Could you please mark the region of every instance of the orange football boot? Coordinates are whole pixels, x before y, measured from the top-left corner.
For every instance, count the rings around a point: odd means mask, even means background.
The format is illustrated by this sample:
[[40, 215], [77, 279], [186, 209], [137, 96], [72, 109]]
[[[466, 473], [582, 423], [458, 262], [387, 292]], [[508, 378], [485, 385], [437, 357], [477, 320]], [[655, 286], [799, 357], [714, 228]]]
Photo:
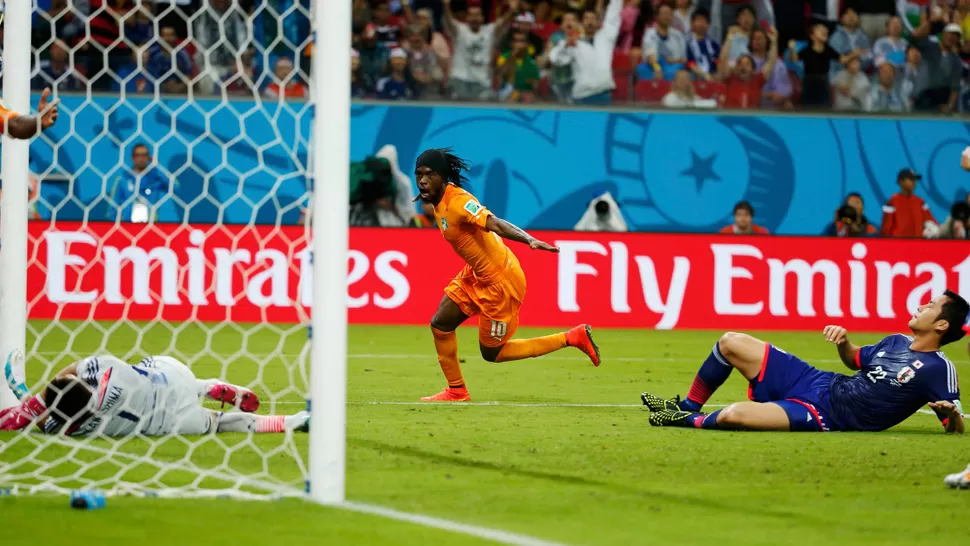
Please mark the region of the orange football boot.
[[597, 367], [600, 365], [600, 352], [598, 346], [594, 343], [591, 333], [591, 327], [587, 324], [583, 324], [575, 327], [565, 333], [567, 344], [569, 346], [578, 348], [589, 357], [593, 365]]
[[467, 402], [471, 400], [470, 395], [466, 388], [455, 389], [455, 388], [446, 387], [439, 393], [431, 396], [423, 397], [419, 400], [426, 402]]

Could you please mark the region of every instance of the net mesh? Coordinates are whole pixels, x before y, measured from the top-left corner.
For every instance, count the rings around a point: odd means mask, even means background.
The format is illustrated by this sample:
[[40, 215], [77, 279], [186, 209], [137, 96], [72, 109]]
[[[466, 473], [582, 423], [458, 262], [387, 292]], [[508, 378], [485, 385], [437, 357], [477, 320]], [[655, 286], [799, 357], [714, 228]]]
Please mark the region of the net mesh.
[[[214, 378], [251, 388], [261, 399], [259, 414], [292, 414], [305, 408], [307, 395], [309, 277], [308, 230], [301, 224], [308, 201], [311, 107], [308, 88], [311, 5], [301, 0], [106, 1], [34, 0], [32, 89], [52, 88], [62, 103], [59, 122], [30, 145], [32, 185], [28, 250], [28, 326], [25, 382], [35, 394], [63, 367], [91, 355], [110, 354], [133, 364], [149, 355], [169, 355], [185, 363], [198, 379]], [[66, 438], [33, 431], [0, 434], [0, 488], [28, 492], [99, 488], [110, 494], [177, 496], [226, 495], [261, 498], [304, 494], [308, 437], [300, 434], [228, 434]], [[230, 412], [217, 402], [205, 401], [206, 407]]]

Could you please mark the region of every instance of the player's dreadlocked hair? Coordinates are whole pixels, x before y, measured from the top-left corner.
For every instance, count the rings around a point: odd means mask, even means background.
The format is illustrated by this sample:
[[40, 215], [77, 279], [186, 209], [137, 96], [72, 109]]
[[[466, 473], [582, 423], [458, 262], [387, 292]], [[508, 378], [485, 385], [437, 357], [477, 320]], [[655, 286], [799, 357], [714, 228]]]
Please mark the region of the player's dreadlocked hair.
[[965, 333], [964, 327], [970, 312], [970, 304], [962, 297], [958, 294], [947, 289], [944, 294], [947, 298], [947, 302], [943, 304], [937, 320], [947, 320], [949, 324], [947, 331], [942, 336], [940, 342], [941, 346], [957, 341], [964, 337]]
[[461, 187], [462, 183], [468, 180], [463, 173], [469, 170], [469, 165], [467, 161], [457, 156], [452, 153], [452, 148], [433, 149], [426, 150], [417, 158], [416, 167], [428, 167], [433, 171], [438, 174], [447, 182], [455, 185]]

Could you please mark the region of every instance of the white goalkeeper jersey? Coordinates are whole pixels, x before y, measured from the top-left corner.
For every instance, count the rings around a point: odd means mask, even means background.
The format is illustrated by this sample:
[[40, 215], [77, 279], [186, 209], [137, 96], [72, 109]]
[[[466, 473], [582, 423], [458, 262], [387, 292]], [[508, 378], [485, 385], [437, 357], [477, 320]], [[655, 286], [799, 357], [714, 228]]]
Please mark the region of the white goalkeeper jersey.
[[100, 435], [116, 437], [135, 434], [160, 435], [178, 431], [180, 410], [193, 401], [201, 407], [197, 396], [191, 385], [177, 377], [170, 378], [165, 370], [157, 369], [150, 357], [138, 365], [132, 366], [114, 356], [95, 356], [84, 359], [77, 367], [77, 376], [93, 388], [94, 392], [92, 410], [93, 416], [72, 431], [70, 435]]

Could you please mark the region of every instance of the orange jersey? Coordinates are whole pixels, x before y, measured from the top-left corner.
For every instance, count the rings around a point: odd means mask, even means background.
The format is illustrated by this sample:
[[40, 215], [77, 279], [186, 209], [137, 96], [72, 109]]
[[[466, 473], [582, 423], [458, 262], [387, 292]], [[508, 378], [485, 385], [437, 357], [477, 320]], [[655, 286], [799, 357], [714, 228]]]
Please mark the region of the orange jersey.
[[11, 119], [17, 117], [18, 115], [17, 113], [11, 110], [7, 109], [5, 105], [0, 100], [0, 134], [4, 133], [6, 129], [7, 122]]
[[472, 194], [452, 184], [447, 184], [441, 200], [435, 208], [435, 219], [443, 236], [453, 247], [455, 251], [468, 265], [478, 281], [488, 282], [503, 278], [510, 264], [515, 259], [511, 251], [497, 234], [485, 230], [486, 220], [491, 214]]

